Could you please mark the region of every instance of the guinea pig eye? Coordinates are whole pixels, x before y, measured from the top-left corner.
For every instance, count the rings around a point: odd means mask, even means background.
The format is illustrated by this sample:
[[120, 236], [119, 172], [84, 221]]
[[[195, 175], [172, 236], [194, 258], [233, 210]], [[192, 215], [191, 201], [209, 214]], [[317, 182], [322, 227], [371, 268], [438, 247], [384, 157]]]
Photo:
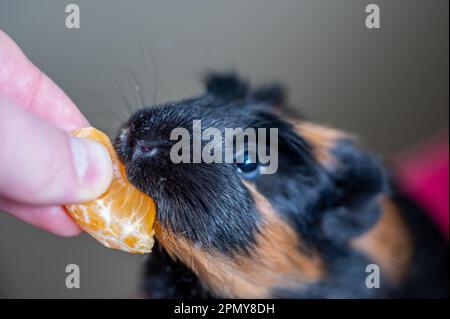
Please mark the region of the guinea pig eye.
[[259, 163], [251, 158], [248, 153], [244, 154], [243, 162], [241, 163], [237, 163], [237, 170], [244, 178], [248, 179], [252, 179], [256, 178], [259, 174], [260, 170]]

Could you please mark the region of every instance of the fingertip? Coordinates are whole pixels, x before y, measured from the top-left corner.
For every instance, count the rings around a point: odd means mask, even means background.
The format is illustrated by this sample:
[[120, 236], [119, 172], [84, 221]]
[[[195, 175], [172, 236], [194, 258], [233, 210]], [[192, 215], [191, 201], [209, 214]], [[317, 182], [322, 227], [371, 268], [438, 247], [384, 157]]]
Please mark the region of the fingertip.
[[74, 137], [70, 137], [70, 146], [72, 154], [74, 170], [78, 179], [78, 186], [73, 197], [74, 202], [83, 202], [95, 199], [102, 195], [108, 188], [111, 183], [113, 171], [111, 158], [108, 151], [103, 145], [96, 141]]

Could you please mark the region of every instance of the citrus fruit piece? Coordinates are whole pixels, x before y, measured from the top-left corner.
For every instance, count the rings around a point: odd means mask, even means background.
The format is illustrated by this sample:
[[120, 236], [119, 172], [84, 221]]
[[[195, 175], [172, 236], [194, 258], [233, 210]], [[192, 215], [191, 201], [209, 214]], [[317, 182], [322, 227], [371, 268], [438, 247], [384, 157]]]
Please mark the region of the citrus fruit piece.
[[78, 129], [71, 134], [80, 138], [88, 138], [98, 141], [106, 147], [111, 157], [113, 169], [113, 176], [111, 184], [105, 193], [95, 200], [86, 203], [65, 205], [65, 208], [80, 226], [85, 231], [102, 243], [105, 246], [133, 253], [149, 253], [154, 243], [154, 226], [156, 211], [156, 207], [154, 202], [151, 197], [143, 193], [130, 184], [126, 176], [124, 165], [120, 162], [110, 141], [106, 134], [92, 127]]

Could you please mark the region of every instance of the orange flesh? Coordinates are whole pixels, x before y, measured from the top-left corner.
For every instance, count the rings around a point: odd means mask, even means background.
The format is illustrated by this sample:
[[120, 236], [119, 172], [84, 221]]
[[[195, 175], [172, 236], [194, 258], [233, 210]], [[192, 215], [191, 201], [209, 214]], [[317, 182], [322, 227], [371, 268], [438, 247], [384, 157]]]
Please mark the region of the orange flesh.
[[109, 139], [103, 132], [91, 127], [88, 127], [77, 130], [72, 133], [76, 137], [93, 139], [104, 145], [108, 150], [112, 159], [113, 169], [113, 177], [111, 185], [105, 193], [95, 200], [86, 203], [66, 205], [66, 209], [80, 226], [84, 230], [106, 246], [132, 253], [149, 253], [154, 243], [153, 237], [156, 208], [154, 200], [131, 185], [127, 179], [124, 166], [119, 160]]

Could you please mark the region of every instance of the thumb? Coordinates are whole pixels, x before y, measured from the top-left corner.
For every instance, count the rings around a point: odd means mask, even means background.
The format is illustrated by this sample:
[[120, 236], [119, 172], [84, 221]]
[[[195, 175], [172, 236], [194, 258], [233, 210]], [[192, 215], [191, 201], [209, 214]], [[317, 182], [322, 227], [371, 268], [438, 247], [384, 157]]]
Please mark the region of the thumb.
[[24, 203], [38, 205], [48, 205], [84, 202], [94, 199], [102, 194], [108, 187], [112, 178], [112, 165], [108, 151], [99, 142], [70, 136], [65, 132], [32, 115], [16, 105], [14, 101], [0, 96], [0, 196]]

